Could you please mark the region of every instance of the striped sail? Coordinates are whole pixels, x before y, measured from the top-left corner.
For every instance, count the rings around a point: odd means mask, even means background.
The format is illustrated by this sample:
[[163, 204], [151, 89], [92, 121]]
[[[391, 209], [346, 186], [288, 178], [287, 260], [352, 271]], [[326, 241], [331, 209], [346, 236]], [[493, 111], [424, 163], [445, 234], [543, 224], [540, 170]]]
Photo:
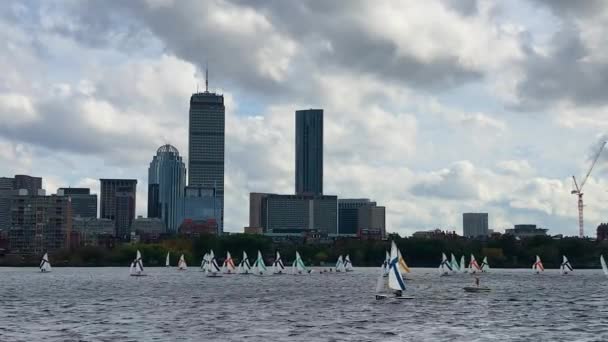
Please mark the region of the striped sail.
[[227, 252], [226, 258], [222, 266], [222, 272], [226, 274], [233, 274], [236, 272], [236, 268], [233, 260], [231, 256], [230, 252]]
[[207, 276], [217, 276], [220, 271], [221, 271], [219, 266], [217, 263], [213, 250], [210, 250], [208, 258], [207, 269], [206, 268]]
[[285, 268], [280, 255], [279, 251], [276, 251], [276, 255], [275, 260], [273, 264], [273, 274], [283, 274], [285, 270]]
[[205, 253], [202, 259], [200, 269], [202, 270], [200, 271], [206, 272], [207, 270], [207, 265], [209, 261], [209, 254], [207, 253]]
[[243, 252], [243, 257], [238, 267], [238, 273], [241, 274], [250, 274], [251, 272], [251, 266], [246, 252], [244, 250]]
[[393, 290], [398, 290], [402, 291], [405, 290], [405, 282], [402, 275], [398, 265], [398, 250], [396, 245], [394, 241], [392, 241], [391, 246], [390, 260], [389, 265], [388, 284], [389, 288]]
[[442, 253], [442, 260], [439, 266], [439, 270], [442, 275], [446, 275], [453, 271], [450, 263], [445, 253]]
[[267, 270], [264, 260], [260, 251], [258, 250], [257, 258], [253, 266], [256, 272], [256, 274], [263, 275]]
[[460, 270], [460, 265], [459, 265], [457, 260], [453, 253], [451, 255], [450, 263], [454, 272], [459, 272]]
[[142, 258], [141, 254], [139, 250], [137, 250], [135, 260], [131, 263], [130, 270], [130, 275], [136, 275], [134, 276], [142, 275], [144, 271]]
[[544, 267], [542, 263], [541, 259], [537, 254], [536, 256], [536, 260], [534, 264], [532, 266], [532, 270], [537, 274], [544, 271]]
[[489, 272], [490, 270], [490, 266], [488, 262], [487, 257], [484, 257], [484, 258], [480, 267], [481, 271], [484, 272]]
[[308, 273], [308, 270], [302, 260], [300, 255], [298, 251], [296, 251], [296, 257], [292, 265], [292, 273], [295, 274], [304, 274]]
[[40, 270], [42, 273], [51, 272], [51, 265], [49, 261], [48, 253], [45, 253], [41, 260], [39, 267], [40, 267]]
[[573, 271], [573, 269], [570, 263], [565, 255], [564, 254], [562, 263], [560, 266], [560, 273], [565, 275], [566, 274]]
[[181, 254], [181, 255], [178, 262], [178, 270], [185, 270], [187, 269], [187, 265], [183, 254]]
[[476, 273], [481, 271], [481, 269], [475, 258], [473, 254], [471, 254], [471, 259], [469, 263], [469, 267], [470, 273]]

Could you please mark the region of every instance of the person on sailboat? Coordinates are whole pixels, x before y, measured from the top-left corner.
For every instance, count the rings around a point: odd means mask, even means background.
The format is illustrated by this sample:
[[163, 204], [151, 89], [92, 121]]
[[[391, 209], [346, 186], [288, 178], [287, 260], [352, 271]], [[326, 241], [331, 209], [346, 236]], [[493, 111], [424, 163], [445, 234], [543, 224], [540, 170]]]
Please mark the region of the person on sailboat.
[[479, 277], [476, 276], [475, 279], [475, 284], [478, 288], [480, 285], [480, 281]]

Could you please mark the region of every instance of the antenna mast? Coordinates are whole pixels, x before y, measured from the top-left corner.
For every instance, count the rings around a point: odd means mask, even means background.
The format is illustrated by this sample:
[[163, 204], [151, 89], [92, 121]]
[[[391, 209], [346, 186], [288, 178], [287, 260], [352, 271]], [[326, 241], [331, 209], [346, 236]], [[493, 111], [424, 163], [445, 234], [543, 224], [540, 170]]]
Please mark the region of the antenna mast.
[[208, 65], [206, 62], [205, 75], [205, 92], [208, 93]]

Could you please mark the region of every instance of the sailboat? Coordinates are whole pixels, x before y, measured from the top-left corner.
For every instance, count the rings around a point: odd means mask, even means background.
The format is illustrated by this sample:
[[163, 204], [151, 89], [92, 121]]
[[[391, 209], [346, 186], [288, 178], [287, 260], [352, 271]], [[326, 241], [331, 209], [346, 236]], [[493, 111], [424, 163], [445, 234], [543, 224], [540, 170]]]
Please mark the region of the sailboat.
[[205, 253], [202, 259], [200, 269], [202, 272], [206, 272], [207, 270], [207, 265], [209, 261], [209, 254], [207, 253]]
[[539, 274], [544, 271], [544, 267], [540, 258], [537, 254], [536, 256], [536, 260], [534, 264], [532, 266], [532, 270], [537, 274]]
[[[388, 280], [388, 289], [394, 291], [396, 299], [413, 299], [410, 297], [403, 297], [401, 292], [405, 290], [405, 280], [404, 280], [398, 265], [398, 250], [396, 245], [393, 240], [391, 244], [391, 248], [389, 265]], [[378, 279], [376, 289], [376, 299], [379, 300], [387, 298], [387, 294], [382, 293], [386, 291], [385, 289], [385, 284], [383, 274], [384, 274], [383, 270]]]
[[475, 258], [473, 254], [471, 254], [471, 259], [469, 263], [469, 267], [470, 273], [476, 273], [481, 271], [481, 269]]
[[166, 260], [165, 265], [166, 267], [170, 267], [170, 253], [168, 252], [166, 256]]
[[453, 253], [451, 253], [451, 256], [450, 263], [454, 272], [459, 272], [460, 270], [460, 265], [459, 265], [457, 260]]
[[338, 272], [343, 272], [347, 271], [345, 269], [344, 261], [342, 255], [340, 255], [336, 263], [335, 271]]
[[453, 270], [450, 263], [447, 258], [447, 257], [445, 253], [442, 253], [442, 260], [439, 266], [439, 269], [441, 276], [446, 276], [451, 274], [449, 273], [453, 271]]
[[462, 255], [460, 261], [460, 271], [464, 272], [462, 273], [466, 273], [468, 272], [466, 263], [465, 262], [465, 257], [466, 256]]
[[600, 256], [600, 261], [602, 268], [603, 271], [606, 276], [608, 276], [608, 268], [605, 260], [604, 259], [603, 255]]
[[275, 260], [273, 264], [273, 274], [278, 275], [284, 274], [285, 270], [285, 268], [280, 255], [279, 251], [277, 249]]
[[487, 257], [484, 257], [484, 258], [480, 267], [482, 273], [483, 272], [489, 272], [490, 270], [490, 266], [488, 262]]
[[563, 260], [561, 265], [560, 266], [560, 273], [563, 275], [567, 275], [568, 273], [573, 271], [573, 269], [570, 263], [565, 255], [563, 255]]
[[179, 259], [177, 267], [178, 267], [178, 270], [187, 270], [187, 265], [183, 254], [182, 254]]
[[220, 269], [215, 258], [213, 250], [210, 250], [210, 252], [208, 258], [208, 262], [206, 268], [206, 273], [207, 277], [219, 277], [223, 276], [220, 273]]
[[48, 254], [49, 253], [45, 253], [41, 260], [40, 265], [40, 271], [43, 273], [51, 272], [51, 265], [49, 261]]
[[227, 255], [222, 267], [222, 272], [226, 274], [232, 274], [236, 273], [236, 270], [234, 262], [231, 256], [230, 252], [227, 252]]
[[354, 271], [352, 263], [348, 254], [347, 254], [344, 260], [344, 268], [346, 272], [350, 272]]
[[405, 279], [406, 279], [405, 275], [406, 273], [410, 273], [410, 270], [403, 257], [399, 249], [397, 250], [398, 256], [398, 264], [401, 272], [404, 278]]
[[255, 260], [253, 267], [256, 275], [264, 275], [264, 274], [267, 270], [264, 260], [260, 251], [258, 250], [256, 262]]
[[143, 267], [143, 263], [140, 251], [138, 249], [137, 251], [135, 260], [131, 263], [130, 270], [130, 275], [133, 276], [145, 276]]
[[311, 272], [312, 271], [308, 270], [304, 264], [298, 251], [296, 251], [296, 258], [293, 263], [292, 266], [292, 274], [296, 275], [307, 274]]
[[241, 261], [238, 266], [238, 273], [241, 274], [251, 274], [251, 266], [248, 259], [247, 253], [244, 250], [243, 253], [243, 257]]

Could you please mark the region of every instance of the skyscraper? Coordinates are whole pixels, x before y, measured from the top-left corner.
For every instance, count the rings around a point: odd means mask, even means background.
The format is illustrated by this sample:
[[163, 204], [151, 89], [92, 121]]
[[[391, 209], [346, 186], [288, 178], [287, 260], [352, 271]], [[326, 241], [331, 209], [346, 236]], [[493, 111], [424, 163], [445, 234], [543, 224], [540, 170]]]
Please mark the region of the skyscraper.
[[72, 214], [73, 217], [91, 218], [97, 218], [97, 194], [90, 194], [90, 188], [60, 188], [56, 191], [58, 196], [65, 196], [71, 198]]
[[24, 189], [28, 190], [28, 195], [38, 195], [38, 190], [42, 189], [42, 177], [34, 177], [26, 175], [14, 175], [14, 189], [18, 190], [20, 189]]
[[463, 213], [463, 237], [470, 237], [487, 236], [489, 232], [488, 227], [488, 213]]
[[295, 143], [296, 147], [296, 167], [295, 186], [296, 194], [306, 194], [321, 195], [323, 192], [323, 109], [296, 110], [296, 139]]
[[[186, 169], [178, 150], [172, 145], [167, 144], [158, 148], [156, 156], [154, 156], [148, 170], [148, 176], [149, 190], [152, 189], [152, 193], [148, 193], [148, 208], [152, 208], [158, 210], [156, 217], [162, 219], [168, 232], [176, 233], [183, 216], [184, 191], [186, 184]], [[157, 187], [151, 186], [155, 184], [159, 185]]]
[[133, 179], [100, 179], [101, 184], [100, 189], [100, 217], [110, 219], [114, 221], [116, 230], [116, 237], [126, 240], [130, 234], [130, 227], [132, 222], [135, 217], [136, 199], [136, 192], [137, 180]]
[[218, 224], [219, 230], [223, 232], [224, 190], [224, 163], [225, 141], [225, 108], [223, 95], [209, 92], [206, 89], [204, 93], [194, 93], [190, 98], [189, 124], [188, 185], [216, 189], [217, 201], [220, 208], [220, 220]]

